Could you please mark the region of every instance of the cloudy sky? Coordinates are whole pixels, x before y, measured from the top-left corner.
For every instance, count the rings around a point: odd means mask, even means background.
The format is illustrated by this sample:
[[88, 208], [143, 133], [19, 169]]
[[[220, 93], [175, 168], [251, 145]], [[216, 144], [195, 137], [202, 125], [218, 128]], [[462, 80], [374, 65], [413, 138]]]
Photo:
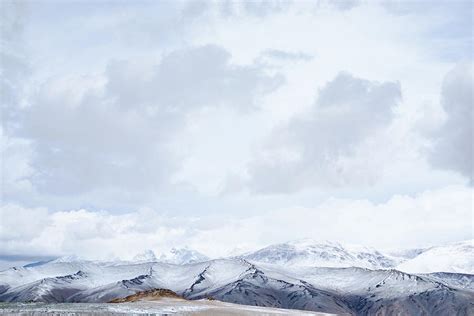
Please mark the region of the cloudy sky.
[[473, 238], [473, 4], [469, 1], [302, 1], [246, 2], [220, 1], [74, 1], [5, 1], [1, 2], [1, 163], [0, 256], [12, 260], [74, 254], [88, 258], [129, 258], [148, 248], [158, 253], [186, 245], [213, 257], [274, 243], [305, 237], [386, 248], [424, 246]]

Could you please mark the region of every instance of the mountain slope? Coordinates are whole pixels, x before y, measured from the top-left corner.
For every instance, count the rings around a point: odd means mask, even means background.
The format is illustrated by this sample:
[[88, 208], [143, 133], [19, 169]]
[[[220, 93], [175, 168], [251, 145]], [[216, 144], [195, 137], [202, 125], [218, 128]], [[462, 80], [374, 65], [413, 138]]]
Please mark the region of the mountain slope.
[[167, 263], [178, 264], [187, 264], [203, 262], [210, 260], [210, 258], [203, 254], [195, 250], [185, 247], [183, 248], [172, 248], [169, 253], [163, 254], [159, 257], [158, 261]]
[[[105, 302], [126, 297], [139, 292], [157, 289], [168, 289], [185, 298], [193, 300], [211, 297], [225, 302], [251, 305], [297, 309], [342, 314], [371, 315], [378, 314], [441, 315], [466, 315], [474, 313], [474, 291], [470, 290], [471, 280], [469, 276], [435, 274], [436, 275], [415, 275], [393, 270], [373, 270], [361, 268], [324, 268], [297, 266], [284, 267], [280, 265], [258, 264], [237, 258], [235, 259], [222, 259], [187, 265], [176, 265], [157, 262], [140, 263], [62, 262], [54, 262], [29, 268], [13, 269], [0, 272], [0, 282], [5, 285], [5, 291], [0, 296], [0, 301], [22, 302], [26, 301], [47, 302]], [[63, 273], [80, 267], [82, 269], [74, 273]], [[50, 276], [54, 273], [60, 273], [55, 277]]]
[[423, 275], [426, 277], [447, 285], [454, 288], [463, 289], [468, 289], [474, 291], [474, 274], [449, 273], [443, 272], [437, 272], [439, 273], [434, 273]]
[[399, 270], [411, 273], [421, 273], [444, 272], [463, 273], [474, 274], [474, 243], [473, 239], [468, 241], [454, 243], [442, 246], [432, 247], [410, 260], [401, 263], [397, 268]]
[[[160, 262], [152, 252], [147, 252], [131, 261], [104, 262], [83, 260], [72, 256], [37, 265], [8, 269], [0, 272], [0, 301], [15, 302], [82, 302], [97, 303], [120, 299], [140, 292], [158, 289], [168, 289], [187, 299], [196, 300], [211, 297], [225, 302], [261, 306], [306, 310], [338, 314], [371, 315], [399, 314], [406, 315], [474, 315], [474, 274], [440, 272], [432, 273], [407, 273], [389, 267], [398, 261], [371, 248], [342, 245], [335, 243], [317, 243], [308, 239], [283, 244], [273, 245], [237, 258], [209, 260], [187, 264], [175, 264], [176, 262], [199, 261], [204, 259], [188, 249], [177, 251], [168, 259], [172, 263]], [[406, 256], [413, 257], [400, 266], [417, 266], [423, 272], [429, 268], [445, 266], [462, 271], [472, 268], [472, 243], [465, 242], [425, 249], [418, 254], [411, 252]]]
[[349, 267], [354, 266], [374, 269], [389, 268], [393, 267], [396, 263], [391, 257], [385, 255], [374, 249], [367, 247], [344, 246], [338, 243], [332, 242], [325, 242], [321, 243], [308, 239], [273, 245], [264, 248], [254, 252], [247, 254], [241, 257], [253, 262], [289, 266], [338, 267]]
[[138, 263], [150, 262], [154, 262], [158, 261], [154, 252], [153, 251], [148, 249], [143, 252], [138, 254], [133, 257], [132, 261]]
[[284, 308], [316, 311], [329, 313], [346, 314], [350, 314], [350, 308], [337, 295], [317, 289], [309, 284], [295, 279], [293, 283], [277, 278], [272, 277], [268, 275], [253, 264], [248, 264], [248, 268], [234, 281], [219, 287], [211, 288], [204, 288], [197, 292], [188, 292], [184, 294], [189, 298], [196, 299], [211, 297], [226, 302], [259, 306]]
[[43, 279], [19, 286], [10, 290], [1, 296], [1, 301], [12, 302], [38, 302], [55, 303], [64, 302], [68, 300], [70, 296], [87, 289], [88, 285], [84, 282], [86, 278], [86, 274], [79, 270], [77, 273], [69, 275]]

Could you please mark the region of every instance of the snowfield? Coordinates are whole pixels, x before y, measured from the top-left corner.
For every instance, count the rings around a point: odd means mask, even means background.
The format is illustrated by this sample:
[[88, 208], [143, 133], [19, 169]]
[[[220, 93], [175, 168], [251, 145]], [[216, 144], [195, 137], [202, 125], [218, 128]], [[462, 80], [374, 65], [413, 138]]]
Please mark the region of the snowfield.
[[422, 253], [410, 260], [403, 262], [396, 269], [411, 273], [423, 273], [444, 272], [461, 273], [474, 274], [474, 240], [461, 242], [448, 245], [429, 248]]
[[0, 314], [5, 315], [17, 315], [20, 313], [24, 315], [52, 314], [57, 315], [59, 314], [66, 315], [76, 314], [111, 315], [129, 314], [138, 315], [142, 314], [147, 315], [153, 314], [164, 315], [243, 315], [241, 316], [262, 315], [268, 316], [275, 315], [301, 315], [316, 316], [331, 315], [329, 314], [295, 310], [289, 310], [263, 307], [247, 306], [208, 300], [190, 301], [168, 298], [164, 298], [156, 301], [145, 301], [129, 303], [108, 304], [90, 303], [75, 303], [47, 304], [43, 303], [15, 304], [0, 304]]

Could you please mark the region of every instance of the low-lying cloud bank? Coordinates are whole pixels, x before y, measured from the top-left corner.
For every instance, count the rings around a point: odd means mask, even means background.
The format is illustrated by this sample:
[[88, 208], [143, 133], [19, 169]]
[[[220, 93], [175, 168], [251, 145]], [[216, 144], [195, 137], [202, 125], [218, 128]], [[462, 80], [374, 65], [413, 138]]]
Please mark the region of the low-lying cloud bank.
[[395, 196], [385, 203], [377, 204], [364, 200], [329, 199], [315, 208], [298, 207], [267, 211], [245, 218], [214, 217], [210, 218], [173, 217], [168, 214], [148, 209], [122, 214], [113, 214], [106, 211], [94, 212], [85, 209], [54, 212], [41, 208], [25, 208], [12, 204], [0, 208], [0, 247], [3, 255], [46, 255], [55, 256], [73, 254], [92, 259], [132, 258], [135, 254], [146, 249], [152, 249], [156, 252], [168, 251], [172, 247], [188, 246], [213, 257], [227, 255], [231, 249], [247, 250], [276, 242], [307, 237], [322, 240], [326, 239], [386, 248], [397, 247], [411, 247], [467, 239], [471, 238], [472, 213], [471, 209], [473, 190], [465, 187], [453, 187], [440, 190], [425, 192], [416, 196]]

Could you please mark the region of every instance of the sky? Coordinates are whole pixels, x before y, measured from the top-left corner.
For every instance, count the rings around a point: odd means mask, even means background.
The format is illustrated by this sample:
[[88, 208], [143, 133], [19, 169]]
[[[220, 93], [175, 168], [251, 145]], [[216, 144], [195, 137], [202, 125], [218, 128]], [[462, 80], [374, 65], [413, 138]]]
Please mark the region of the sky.
[[129, 258], [149, 248], [159, 254], [173, 247], [190, 247], [214, 258], [294, 239], [307, 238], [370, 246], [382, 249], [422, 247], [473, 238], [473, 4], [469, 1], [174, 1], [0, 1], [1, 8], [0, 257], [8, 262], [72, 255], [93, 259]]

